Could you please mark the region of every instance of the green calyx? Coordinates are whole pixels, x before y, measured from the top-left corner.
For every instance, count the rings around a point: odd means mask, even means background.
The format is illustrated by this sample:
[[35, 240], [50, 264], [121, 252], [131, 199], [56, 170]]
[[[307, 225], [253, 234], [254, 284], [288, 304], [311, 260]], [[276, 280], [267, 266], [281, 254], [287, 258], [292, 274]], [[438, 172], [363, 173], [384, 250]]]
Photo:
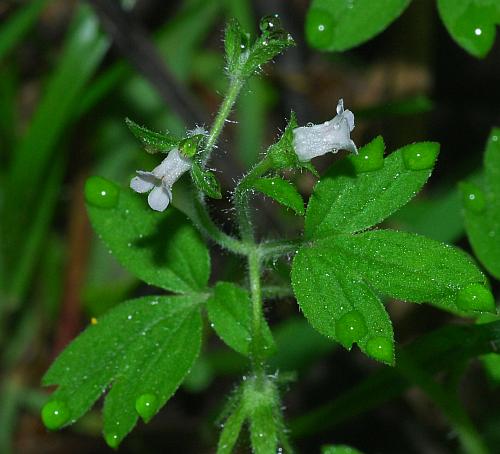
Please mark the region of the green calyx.
[[41, 413], [41, 417], [44, 424], [49, 430], [56, 430], [62, 427], [68, 420], [70, 415], [69, 410], [67, 406], [63, 401], [54, 400], [50, 401], [43, 406]]
[[191, 158], [197, 153], [199, 143], [202, 136], [200, 135], [196, 135], [182, 140], [179, 144], [179, 149], [182, 154], [186, 157]]

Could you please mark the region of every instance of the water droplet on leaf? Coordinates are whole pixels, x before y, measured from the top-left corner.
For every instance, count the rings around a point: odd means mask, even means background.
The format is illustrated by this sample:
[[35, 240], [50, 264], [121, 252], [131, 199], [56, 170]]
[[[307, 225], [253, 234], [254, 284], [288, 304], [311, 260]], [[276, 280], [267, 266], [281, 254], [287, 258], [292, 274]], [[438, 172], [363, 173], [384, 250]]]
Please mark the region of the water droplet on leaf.
[[104, 438], [108, 446], [112, 448], [112, 449], [116, 449], [119, 445], [120, 444], [120, 440], [117, 434], [111, 433], [109, 434], [105, 434]]
[[486, 207], [486, 198], [482, 190], [476, 185], [472, 183], [466, 182], [460, 183], [460, 187], [462, 194], [462, 199], [464, 207], [469, 210], [475, 213], [480, 213], [484, 211]]
[[373, 140], [359, 150], [358, 155], [351, 155], [349, 158], [353, 164], [357, 173], [370, 172], [383, 168], [384, 164], [384, 153], [385, 145], [382, 137], [378, 136]]
[[104, 178], [97, 176], [93, 176], [88, 178], [85, 184], [84, 193], [86, 202], [91, 205], [101, 208], [112, 208], [117, 205], [120, 191], [116, 184]]
[[485, 286], [479, 283], [474, 283], [468, 285], [459, 291], [457, 295], [457, 304], [461, 309], [466, 310], [492, 312], [496, 312], [495, 301], [493, 295]]
[[377, 360], [385, 363], [391, 365], [394, 363], [394, 351], [393, 344], [390, 339], [382, 336], [377, 336], [372, 338], [367, 342], [366, 349], [367, 353], [372, 357]]
[[425, 170], [433, 167], [439, 152], [439, 144], [434, 142], [421, 142], [406, 146], [402, 150], [402, 155], [405, 167], [409, 170]]
[[485, 5], [476, 5], [471, 3], [461, 16], [457, 19], [453, 25], [454, 34], [459, 42], [468, 50], [475, 55], [479, 57], [485, 56], [491, 48], [494, 42], [495, 37], [494, 8], [489, 8]]
[[69, 410], [65, 403], [61, 401], [57, 400], [53, 400], [46, 403], [43, 407], [41, 413], [41, 417], [44, 424], [49, 430], [55, 430], [61, 428], [68, 420], [70, 415]]
[[359, 341], [367, 332], [367, 328], [360, 312], [356, 310], [353, 310], [343, 315], [335, 324], [335, 336], [344, 347], [350, 349], [353, 343]]
[[259, 29], [260, 27], [261, 32], [265, 33], [266, 32], [273, 32], [282, 28], [281, 24], [281, 20], [277, 14], [273, 15], [269, 15], [262, 18], [259, 24]]
[[138, 397], [136, 401], [135, 406], [137, 412], [146, 423], [156, 414], [158, 407], [158, 399], [156, 395], [151, 393], [146, 393]]
[[320, 49], [327, 49], [332, 43], [334, 36], [334, 29], [335, 25], [334, 20], [330, 13], [325, 10], [317, 8], [313, 8], [309, 10], [306, 18], [305, 29], [306, 37], [311, 46]]

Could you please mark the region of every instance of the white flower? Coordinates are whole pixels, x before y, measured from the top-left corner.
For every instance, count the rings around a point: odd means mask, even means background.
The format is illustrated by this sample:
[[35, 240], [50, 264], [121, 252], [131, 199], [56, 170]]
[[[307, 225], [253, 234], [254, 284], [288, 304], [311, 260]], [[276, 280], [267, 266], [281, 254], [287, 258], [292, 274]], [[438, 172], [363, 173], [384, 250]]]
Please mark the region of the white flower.
[[347, 150], [357, 154], [357, 147], [350, 137], [350, 133], [354, 128], [354, 116], [352, 112], [348, 110], [344, 110], [343, 99], [339, 99], [337, 107], [337, 114], [333, 119], [322, 124], [302, 127], [294, 129], [294, 145], [295, 151], [300, 161], [308, 161], [317, 156], [323, 155], [328, 152], [336, 153], [341, 149]]
[[136, 171], [137, 176], [133, 178], [130, 183], [130, 188], [139, 193], [145, 193], [150, 191], [148, 198], [148, 203], [151, 208], [156, 211], [164, 211], [167, 207], [172, 199], [172, 186], [180, 177], [184, 173], [191, 168], [191, 161], [187, 158], [181, 155], [180, 150], [176, 148], [171, 150], [166, 158], [155, 168], [151, 172], [141, 171]]

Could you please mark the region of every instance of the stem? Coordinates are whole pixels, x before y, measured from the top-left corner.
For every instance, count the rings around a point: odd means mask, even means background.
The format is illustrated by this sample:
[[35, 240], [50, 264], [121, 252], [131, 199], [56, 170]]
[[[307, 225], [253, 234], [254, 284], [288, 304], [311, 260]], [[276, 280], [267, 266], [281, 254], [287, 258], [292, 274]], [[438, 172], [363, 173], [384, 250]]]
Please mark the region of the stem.
[[195, 194], [194, 199], [194, 212], [189, 216], [198, 229], [204, 234], [210, 238], [221, 247], [228, 250], [237, 255], [246, 255], [247, 249], [243, 243], [237, 239], [227, 234], [220, 229], [211, 218], [207, 210], [207, 208], [203, 200], [200, 200]]
[[206, 166], [207, 163], [224, 126], [225, 121], [228, 118], [241, 89], [244, 84], [245, 80], [241, 78], [236, 77], [231, 79], [228, 91], [220, 108], [212, 126], [204, 149], [201, 154], [202, 167]]
[[250, 191], [255, 180], [272, 168], [272, 162], [267, 156], [253, 167], [240, 181], [236, 187], [234, 200], [240, 232], [240, 236], [245, 243], [255, 244], [252, 224], [249, 207], [249, 201]]
[[253, 370], [256, 377], [262, 377], [264, 372], [264, 345], [262, 337], [262, 323], [263, 319], [262, 308], [262, 293], [260, 277], [261, 273], [261, 263], [257, 248], [254, 248], [248, 255], [249, 279], [252, 304], [252, 363]]

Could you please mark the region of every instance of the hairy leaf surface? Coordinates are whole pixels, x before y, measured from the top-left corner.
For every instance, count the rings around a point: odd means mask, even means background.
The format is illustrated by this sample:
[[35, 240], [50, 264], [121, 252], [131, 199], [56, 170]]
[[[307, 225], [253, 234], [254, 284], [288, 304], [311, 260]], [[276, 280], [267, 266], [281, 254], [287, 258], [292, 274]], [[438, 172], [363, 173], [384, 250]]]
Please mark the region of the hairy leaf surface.
[[375, 171], [356, 174], [353, 166], [349, 160], [341, 160], [334, 164], [316, 186], [307, 208], [305, 223], [305, 234], [307, 238], [311, 238], [333, 233], [351, 233], [366, 229], [381, 222], [399, 208], [407, 203], [422, 187], [430, 176], [432, 168], [417, 170], [408, 169], [405, 164], [404, 153], [410, 154], [414, 152], [436, 156], [439, 145], [432, 142], [422, 142], [407, 146], [394, 152], [384, 159], [384, 165], [382, 169]]
[[154, 212], [149, 207], [145, 199], [129, 190], [120, 190], [117, 206], [109, 208], [102, 208], [88, 203], [87, 208], [94, 229], [120, 263], [130, 272], [148, 284], [179, 293], [187, 293], [204, 289], [208, 281], [210, 270], [210, 262], [208, 250], [196, 230], [179, 211], [171, 207], [163, 213]]
[[136, 424], [138, 416], [135, 407], [137, 397], [150, 392], [157, 397], [160, 408], [174, 393], [193, 364], [199, 352], [201, 340], [201, 319], [198, 306], [203, 300], [203, 296], [146, 297], [128, 301], [119, 305], [90, 326], [68, 346], [52, 365], [43, 378], [43, 385], [59, 385], [50, 399], [64, 402], [69, 410], [68, 425], [82, 416], [107, 389], [111, 387], [104, 404], [104, 431], [107, 439], [119, 443]]

